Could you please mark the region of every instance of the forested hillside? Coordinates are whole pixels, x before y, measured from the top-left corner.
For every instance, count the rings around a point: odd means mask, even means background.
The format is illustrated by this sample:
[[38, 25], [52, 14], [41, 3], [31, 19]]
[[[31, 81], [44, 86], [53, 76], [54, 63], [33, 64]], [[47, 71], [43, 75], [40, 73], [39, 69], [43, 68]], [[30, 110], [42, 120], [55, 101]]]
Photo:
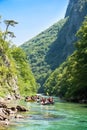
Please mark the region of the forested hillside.
[[15, 21], [11, 20], [7, 20], [4, 22], [6, 25], [6, 30], [4, 31], [2, 31], [0, 27], [0, 96], [4, 97], [5, 96], [9, 95], [13, 98], [19, 98], [21, 93], [21, 95], [24, 95], [29, 94], [33, 92], [33, 93], [37, 91], [37, 87], [35, 79], [32, 73], [26, 58], [26, 56], [24, 52], [21, 48], [16, 47], [10, 44], [12, 43], [7, 39], [12, 38], [14, 37], [14, 33], [9, 31], [8, 29], [9, 26], [13, 26], [17, 23]]
[[54, 95], [58, 96], [63, 97], [69, 101], [81, 102], [82, 100], [83, 102], [87, 101], [87, 17], [85, 21], [84, 21], [82, 26], [77, 33], [77, 35], [78, 41], [75, 43], [76, 49], [72, 55], [68, 57], [68, 58], [60, 67], [55, 70], [47, 80], [45, 84], [45, 90], [46, 94], [50, 95]]
[[[68, 19], [63, 19], [65, 20], [60, 20], [60, 21], [56, 23], [45, 31], [41, 33], [34, 38], [27, 42], [21, 46], [26, 53], [30, 64], [33, 72], [38, 83], [40, 83], [41, 87], [45, 81], [46, 78], [47, 80], [47, 78], [52, 71], [50, 67], [50, 64], [48, 64], [45, 58], [48, 53], [48, 52], [50, 49], [51, 44], [57, 39], [57, 37], [58, 33], [66, 21]], [[50, 55], [53, 55], [54, 51], [53, 53]], [[50, 60], [50, 57], [49, 58]]]
[[[61, 20], [56, 24], [55, 24], [50, 28], [46, 30], [40, 34], [38, 35], [34, 38], [28, 41], [21, 46], [26, 53], [30, 64], [33, 72], [35, 76], [38, 83], [40, 83], [41, 87], [43, 86], [44, 87], [43, 85], [48, 76], [62, 63], [65, 61], [68, 56], [72, 54], [75, 49], [74, 43], [77, 39], [75, 35], [84, 20], [84, 18], [87, 14], [87, 0], [70, 0], [66, 11], [65, 18], [66, 19]], [[42, 88], [41, 89], [42, 91]]]

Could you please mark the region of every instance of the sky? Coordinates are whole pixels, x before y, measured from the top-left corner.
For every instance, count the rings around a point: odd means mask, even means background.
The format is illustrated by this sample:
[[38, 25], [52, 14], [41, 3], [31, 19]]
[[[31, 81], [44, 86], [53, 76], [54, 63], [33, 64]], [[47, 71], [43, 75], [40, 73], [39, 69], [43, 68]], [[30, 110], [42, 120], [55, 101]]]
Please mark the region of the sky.
[[[2, 21], [7, 20], [14, 20], [18, 22], [18, 23], [15, 27], [11, 27], [10, 26], [9, 31], [13, 31], [16, 37], [17, 38], [12, 39], [12, 42], [16, 45], [18, 46], [22, 44], [35, 36], [48, 28], [61, 19], [64, 18], [65, 14], [69, 1], [70, 0], [0, 0], [0, 14], [2, 17]], [[5, 28], [4, 24], [1, 24], [1, 25], [2, 30], [6, 29]]]

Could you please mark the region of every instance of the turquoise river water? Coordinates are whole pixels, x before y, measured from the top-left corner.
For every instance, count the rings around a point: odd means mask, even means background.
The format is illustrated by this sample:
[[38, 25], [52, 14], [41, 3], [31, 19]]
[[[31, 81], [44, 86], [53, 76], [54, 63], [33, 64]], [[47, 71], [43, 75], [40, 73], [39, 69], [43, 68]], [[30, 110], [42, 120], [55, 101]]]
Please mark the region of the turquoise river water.
[[[33, 103], [27, 102], [23, 102], [25, 101], [20, 102], [20, 104], [25, 106], [25, 107], [30, 109], [29, 111], [25, 113], [21, 113], [24, 117], [25, 118], [17, 119], [13, 119], [10, 126], [6, 126], [3, 130], [87, 130], [87, 105], [83, 104], [76, 104], [72, 103], [62, 102], [56, 98], [55, 99], [55, 104], [53, 105], [41, 105], [34, 102]], [[1, 130], [2, 130], [2, 128], [0, 129]]]

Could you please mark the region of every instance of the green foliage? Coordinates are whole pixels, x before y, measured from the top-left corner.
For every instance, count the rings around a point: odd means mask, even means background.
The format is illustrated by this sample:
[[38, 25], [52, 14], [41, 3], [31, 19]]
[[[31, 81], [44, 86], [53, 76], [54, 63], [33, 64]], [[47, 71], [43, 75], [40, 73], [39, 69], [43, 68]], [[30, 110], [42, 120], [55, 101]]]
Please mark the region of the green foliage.
[[76, 45], [77, 50], [70, 56], [68, 58], [60, 67], [55, 70], [47, 80], [45, 84], [45, 92], [50, 95], [56, 95], [61, 97], [65, 97], [68, 100], [74, 101], [78, 101], [83, 99], [87, 99], [87, 18], [86, 18], [81, 27], [77, 33], [78, 40], [75, 45]]
[[4, 38], [2, 39], [6, 40], [7, 35], [9, 34], [9, 36], [13, 38], [14, 37], [15, 37], [14, 33], [10, 31], [8, 31], [9, 26], [13, 26], [14, 28], [15, 24], [17, 24], [19, 23], [13, 20], [5, 20], [4, 22], [6, 25], [6, 29], [3, 36]]
[[15, 64], [11, 55], [10, 54], [9, 42], [5, 41], [4, 41], [3, 37], [3, 33], [1, 31], [0, 34], [0, 95], [3, 96], [6, 94], [11, 93], [13, 88], [12, 89], [10, 82], [11, 84], [11, 79], [16, 76], [16, 73]]
[[[8, 94], [16, 96], [19, 92], [19, 89], [22, 96], [23, 95], [29, 95], [31, 93], [36, 93], [37, 89], [37, 85], [35, 79], [27, 61], [26, 56], [22, 49], [18, 48], [19, 47], [12, 46], [11, 47], [10, 42], [7, 41], [7, 38], [9, 34], [8, 31], [9, 33], [8, 29], [9, 25], [13, 26], [15, 26], [13, 25], [18, 23], [12, 20], [6, 20], [5, 22], [7, 26], [5, 32], [2, 32], [0, 29], [0, 96], [6, 96]], [[12, 32], [11, 33], [12, 35]]]
[[[72, 54], [76, 48], [75, 49], [74, 42], [78, 41], [77, 40], [77, 38], [75, 35], [78, 30], [80, 27], [84, 19], [84, 18], [87, 14], [87, 0], [70, 0], [69, 5], [66, 12], [65, 19], [62, 20], [55, 24], [51, 27], [45, 31], [38, 35], [34, 38], [29, 41], [28, 41], [21, 46], [26, 53], [33, 72], [38, 83], [40, 83], [41, 87], [43, 86], [44, 88], [44, 83], [51, 73], [62, 63], [66, 60], [68, 56]], [[65, 79], [62, 81], [65, 82]]]
[[[45, 31], [36, 36], [36, 37], [25, 43], [21, 46], [26, 53], [30, 64], [33, 72], [35, 76], [37, 82], [38, 82], [42, 87], [44, 83], [47, 78], [52, 71], [50, 64], [47, 63], [46, 55], [47, 55], [50, 49], [50, 47], [57, 38], [58, 36], [58, 32], [59, 32], [66, 21], [66, 19], [62, 19], [64, 20], [61, 20], [57, 23], [52, 26]], [[41, 88], [40, 91], [43, 91], [43, 88]], [[53, 52], [52, 53], [53, 55]], [[50, 60], [50, 57], [49, 58]]]
[[13, 47], [11, 51], [11, 53], [15, 61], [16, 65], [17, 72], [18, 78], [18, 83], [20, 87], [20, 91], [22, 95], [29, 95], [29, 93], [36, 93], [37, 89], [37, 85], [34, 77], [32, 73], [26, 58], [26, 56], [24, 52], [21, 48]]

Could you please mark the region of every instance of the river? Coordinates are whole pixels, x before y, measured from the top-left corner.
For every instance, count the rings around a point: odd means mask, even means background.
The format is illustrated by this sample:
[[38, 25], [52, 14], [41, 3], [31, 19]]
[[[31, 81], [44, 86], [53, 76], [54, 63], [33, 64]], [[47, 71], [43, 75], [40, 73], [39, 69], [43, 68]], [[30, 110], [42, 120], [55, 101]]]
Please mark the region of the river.
[[[24, 117], [25, 118], [17, 119], [13, 119], [10, 126], [6, 126], [3, 130], [87, 130], [87, 105], [83, 104], [69, 103], [60, 101], [58, 98], [55, 98], [55, 104], [53, 105], [41, 105], [37, 103], [33, 102], [33, 103], [21, 101], [20, 104], [24, 105], [25, 107], [29, 109], [29, 111], [25, 113], [21, 113]], [[1, 130], [2, 130], [2, 128], [0, 129]]]

